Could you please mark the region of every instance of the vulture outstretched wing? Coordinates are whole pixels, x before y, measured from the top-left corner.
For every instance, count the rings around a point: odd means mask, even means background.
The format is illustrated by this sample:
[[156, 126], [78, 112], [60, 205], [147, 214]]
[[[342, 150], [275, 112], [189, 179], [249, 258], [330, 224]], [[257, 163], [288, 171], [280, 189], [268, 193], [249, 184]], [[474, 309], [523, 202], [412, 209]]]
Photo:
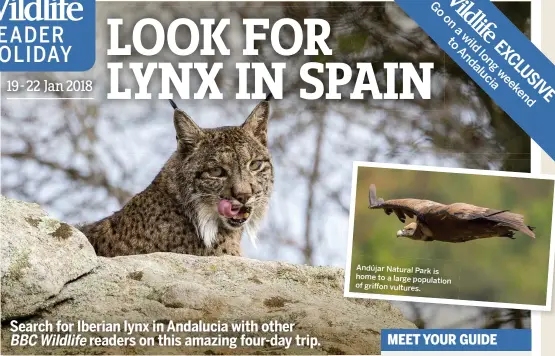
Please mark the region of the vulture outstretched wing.
[[407, 217], [412, 218], [416, 216], [423, 216], [433, 211], [438, 211], [445, 207], [445, 205], [432, 201], [426, 200], [407, 198], [409, 199], [394, 199], [385, 201], [381, 198], [377, 198], [376, 189], [375, 185], [371, 183], [369, 191], [369, 209], [383, 209], [386, 214], [389, 215], [394, 212], [401, 222], [405, 223]]
[[462, 220], [473, 220], [482, 219], [492, 221], [521, 232], [535, 239], [535, 233], [532, 231], [534, 228], [525, 224], [523, 215], [513, 213], [507, 210], [499, 210], [480, 207], [464, 203], [455, 203], [447, 206], [446, 212], [452, 216]]
[[394, 212], [403, 224], [407, 216], [411, 218], [416, 217], [419, 229], [425, 235], [442, 241], [457, 242], [462, 242], [474, 239], [495, 236], [503, 236], [512, 237], [511, 231], [519, 231], [535, 239], [534, 228], [525, 224], [523, 216], [506, 210], [499, 210], [481, 207], [464, 203], [457, 203], [446, 205], [429, 200], [413, 199], [394, 199], [385, 201], [381, 198], [377, 198], [376, 187], [372, 184], [369, 191], [369, 209], [383, 209], [387, 216]]

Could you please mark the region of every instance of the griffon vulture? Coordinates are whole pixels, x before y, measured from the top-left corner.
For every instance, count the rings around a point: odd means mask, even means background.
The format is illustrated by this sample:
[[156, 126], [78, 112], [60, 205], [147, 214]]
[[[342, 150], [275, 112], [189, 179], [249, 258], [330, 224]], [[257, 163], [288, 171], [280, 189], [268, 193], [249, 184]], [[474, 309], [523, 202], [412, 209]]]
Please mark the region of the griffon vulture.
[[496, 237], [507, 237], [513, 239], [515, 232], [519, 231], [535, 239], [534, 227], [525, 225], [523, 215], [512, 213], [507, 210], [498, 210], [480, 207], [464, 203], [457, 203], [446, 205], [429, 200], [411, 199], [395, 199], [385, 201], [381, 198], [377, 198], [375, 185], [371, 184], [369, 194], [370, 209], [383, 209], [387, 215], [394, 213], [401, 222], [405, 223], [406, 217], [412, 218], [416, 216], [416, 221], [409, 224], [397, 232], [397, 237], [406, 237], [414, 240], [431, 241], [440, 241], [456, 243], [485, 238]]

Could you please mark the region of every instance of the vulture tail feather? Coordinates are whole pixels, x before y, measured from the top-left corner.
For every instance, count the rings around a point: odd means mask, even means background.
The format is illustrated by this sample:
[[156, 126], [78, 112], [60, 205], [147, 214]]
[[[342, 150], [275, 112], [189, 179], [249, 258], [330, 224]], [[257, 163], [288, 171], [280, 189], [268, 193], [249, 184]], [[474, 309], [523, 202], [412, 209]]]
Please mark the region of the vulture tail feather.
[[536, 237], [534, 231], [533, 233], [533, 229], [531, 229], [527, 226], [524, 226], [518, 230], [525, 234], [531, 237], [531, 238], [535, 238]]
[[499, 213], [490, 215], [486, 218], [495, 221], [496, 221], [521, 232], [531, 237], [531, 238], [535, 238], [534, 227], [531, 227], [523, 223], [524, 219], [522, 215], [518, 214], [505, 212], [504, 214]]

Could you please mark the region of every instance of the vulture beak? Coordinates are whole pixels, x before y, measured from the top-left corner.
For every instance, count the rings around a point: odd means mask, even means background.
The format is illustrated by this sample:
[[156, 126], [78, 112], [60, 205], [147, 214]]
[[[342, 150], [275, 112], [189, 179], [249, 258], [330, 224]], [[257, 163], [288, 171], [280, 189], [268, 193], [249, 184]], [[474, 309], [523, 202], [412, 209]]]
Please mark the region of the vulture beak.
[[396, 236], [398, 237], [403, 236], [403, 230], [398, 230]]

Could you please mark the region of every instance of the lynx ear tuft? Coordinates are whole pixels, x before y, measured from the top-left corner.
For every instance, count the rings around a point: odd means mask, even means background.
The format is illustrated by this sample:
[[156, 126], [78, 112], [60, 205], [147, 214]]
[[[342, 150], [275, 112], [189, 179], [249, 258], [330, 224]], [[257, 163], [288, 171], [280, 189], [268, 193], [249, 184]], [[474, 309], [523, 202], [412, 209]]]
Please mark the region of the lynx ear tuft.
[[170, 103], [170, 104], [174, 110], [178, 109], [177, 105], [172, 99], [168, 99]]
[[263, 145], [267, 146], [267, 130], [269, 115], [269, 104], [268, 99], [259, 103], [250, 114], [246, 120], [241, 127], [246, 130], [253, 134]]
[[177, 108], [174, 112], [174, 123], [176, 131], [178, 143], [178, 149], [184, 152], [188, 152], [195, 148], [201, 138], [204, 134], [201, 128], [197, 126], [191, 118], [183, 111]]

